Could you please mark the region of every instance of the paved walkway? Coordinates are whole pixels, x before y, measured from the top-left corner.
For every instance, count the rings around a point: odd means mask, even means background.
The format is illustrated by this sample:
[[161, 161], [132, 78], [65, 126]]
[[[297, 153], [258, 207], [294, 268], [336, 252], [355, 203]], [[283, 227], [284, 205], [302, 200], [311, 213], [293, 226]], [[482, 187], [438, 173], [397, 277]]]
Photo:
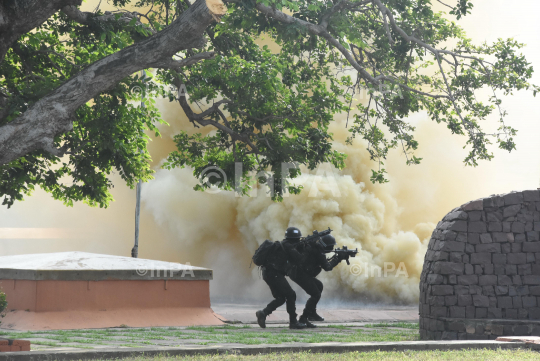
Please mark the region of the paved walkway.
[[[399, 306], [365, 307], [363, 308], [350, 305], [338, 306], [322, 306], [318, 309], [318, 313], [325, 318], [325, 322], [333, 323], [354, 322], [394, 322], [399, 321], [414, 322], [418, 322], [419, 318], [417, 306]], [[213, 303], [212, 308], [217, 315], [221, 316], [225, 320], [247, 324], [251, 324], [256, 323], [255, 312], [265, 306], [262, 304], [242, 304], [220, 303]], [[284, 324], [288, 322], [288, 316], [284, 308], [283, 306], [268, 317], [267, 322], [271, 324], [274, 323]]]
[[173, 356], [184, 356], [202, 354], [225, 354], [252, 355], [279, 352], [303, 352], [301, 351], [332, 353], [383, 351], [428, 350], [451, 350], [474, 349], [511, 349], [526, 348], [538, 350], [538, 345], [515, 342], [481, 341], [412, 341], [408, 342], [389, 342], [377, 343], [371, 342], [343, 343], [330, 343], [283, 345], [246, 345], [238, 346], [224, 345], [172, 348], [107, 349], [93, 350], [49, 351], [19, 352], [0, 352], [0, 361], [49, 361], [53, 359], [59, 361], [101, 359], [117, 359], [138, 356], [150, 356], [166, 354]]

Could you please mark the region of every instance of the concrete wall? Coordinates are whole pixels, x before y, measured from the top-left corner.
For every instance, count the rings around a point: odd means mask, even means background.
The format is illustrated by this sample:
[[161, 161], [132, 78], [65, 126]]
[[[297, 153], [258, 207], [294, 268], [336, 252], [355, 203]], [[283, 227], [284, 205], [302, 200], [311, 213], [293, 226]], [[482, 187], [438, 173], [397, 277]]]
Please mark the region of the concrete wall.
[[134, 281], [115, 280], [107, 281], [55, 281], [49, 280], [43, 281], [21, 280], [0, 280], [0, 286], [6, 294], [8, 305], [8, 310], [27, 310], [35, 312], [49, 312], [75, 310], [94, 310], [98, 311], [120, 309], [140, 309], [174, 307], [210, 307], [209, 281], [182, 281], [176, 280]]
[[532, 190], [493, 196], [470, 202], [455, 209], [446, 215], [433, 232], [425, 258], [420, 285], [420, 333], [422, 339], [493, 339], [501, 335], [540, 335], [540, 191]]

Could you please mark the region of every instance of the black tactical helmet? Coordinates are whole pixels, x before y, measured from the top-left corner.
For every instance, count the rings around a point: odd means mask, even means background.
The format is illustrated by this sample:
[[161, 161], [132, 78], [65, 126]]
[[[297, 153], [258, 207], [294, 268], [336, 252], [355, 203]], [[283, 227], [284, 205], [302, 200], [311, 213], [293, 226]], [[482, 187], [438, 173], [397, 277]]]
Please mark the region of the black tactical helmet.
[[290, 239], [298, 239], [302, 237], [301, 231], [298, 228], [294, 227], [290, 227], [286, 230], [285, 237], [285, 238]]
[[327, 253], [331, 252], [336, 244], [336, 240], [335, 239], [331, 234], [327, 234], [318, 240], [316, 243], [318, 246], [323, 252]]

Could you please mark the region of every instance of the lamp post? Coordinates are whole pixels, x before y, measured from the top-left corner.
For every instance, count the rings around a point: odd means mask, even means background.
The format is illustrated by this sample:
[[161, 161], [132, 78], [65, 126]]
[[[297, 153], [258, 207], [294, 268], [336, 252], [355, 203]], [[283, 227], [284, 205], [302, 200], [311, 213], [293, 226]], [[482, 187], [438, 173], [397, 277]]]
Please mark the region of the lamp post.
[[[136, 188], [136, 196], [135, 219], [135, 235], [134, 246], [131, 251], [131, 258], [138, 258], [139, 233], [140, 208], [140, 202], [142, 182], [139, 178]], [[142, 96], [141, 103], [141, 108], [145, 108], [144, 100], [145, 94], [145, 89], [143, 89], [141, 91]], [[145, 73], [143, 69], [141, 72], [141, 79], [143, 84], [143, 88], [145, 84]], [[140, 152], [142, 153], [142, 149]]]

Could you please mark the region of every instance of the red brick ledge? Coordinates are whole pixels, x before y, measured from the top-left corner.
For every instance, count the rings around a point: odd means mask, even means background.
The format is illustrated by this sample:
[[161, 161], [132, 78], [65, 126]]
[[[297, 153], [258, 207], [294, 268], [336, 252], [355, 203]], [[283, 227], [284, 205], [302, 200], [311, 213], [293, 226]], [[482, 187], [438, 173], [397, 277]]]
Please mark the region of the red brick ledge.
[[0, 338], [0, 352], [7, 352], [26, 351], [30, 351], [30, 341], [24, 340], [16, 340], [10, 339]]

